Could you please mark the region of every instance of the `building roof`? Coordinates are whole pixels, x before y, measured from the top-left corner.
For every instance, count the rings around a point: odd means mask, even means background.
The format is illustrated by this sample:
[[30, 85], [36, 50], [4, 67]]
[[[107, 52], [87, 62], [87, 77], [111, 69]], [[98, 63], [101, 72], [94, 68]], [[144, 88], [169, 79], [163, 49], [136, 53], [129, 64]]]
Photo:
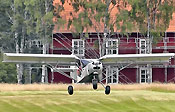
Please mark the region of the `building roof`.
[[[64, 7], [64, 11], [60, 13], [63, 18], [63, 19], [68, 21], [69, 19], [70, 17], [71, 19], [70, 13], [73, 9], [73, 7], [67, 2], [65, 2]], [[53, 33], [57, 33], [59, 32], [66, 33], [70, 33], [71, 31], [67, 29], [66, 24], [62, 27], [59, 29], [58, 30], [58, 25], [56, 24], [54, 28], [54, 29]], [[169, 29], [168, 27], [167, 32], [175, 32], [175, 13], [173, 13], [172, 18], [172, 20], [170, 22]], [[111, 17], [115, 17], [114, 16], [117, 12], [117, 8], [113, 8], [111, 12]], [[61, 4], [60, 0], [54, 0], [54, 5], [59, 4]], [[89, 31], [87, 32], [96, 32], [95, 29], [91, 28], [87, 30]], [[100, 26], [98, 27], [100, 27], [100, 31], [98, 32], [103, 32], [104, 26], [102, 25]], [[128, 8], [130, 8], [129, 6]]]

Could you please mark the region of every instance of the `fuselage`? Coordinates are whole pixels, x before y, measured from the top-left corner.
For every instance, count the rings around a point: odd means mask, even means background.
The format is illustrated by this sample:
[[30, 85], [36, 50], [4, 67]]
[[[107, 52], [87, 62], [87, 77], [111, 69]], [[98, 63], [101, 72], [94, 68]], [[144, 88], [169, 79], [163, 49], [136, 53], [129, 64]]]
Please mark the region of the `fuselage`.
[[79, 79], [78, 77], [78, 82], [82, 83], [91, 82], [93, 78], [95, 78], [99, 80], [102, 79], [102, 71], [103, 67], [101, 62], [97, 59], [83, 59], [81, 60], [80, 61], [80, 68], [79, 66], [80, 74], [78, 75]]

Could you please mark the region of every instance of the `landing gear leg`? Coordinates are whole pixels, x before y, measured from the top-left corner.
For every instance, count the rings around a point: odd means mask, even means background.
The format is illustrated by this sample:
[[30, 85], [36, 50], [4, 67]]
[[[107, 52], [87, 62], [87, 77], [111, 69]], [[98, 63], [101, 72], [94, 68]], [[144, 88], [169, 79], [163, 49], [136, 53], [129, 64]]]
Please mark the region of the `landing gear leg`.
[[69, 95], [72, 95], [73, 93], [73, 86], [69, 85], [71, 86], [68, 86], [68, 91]]

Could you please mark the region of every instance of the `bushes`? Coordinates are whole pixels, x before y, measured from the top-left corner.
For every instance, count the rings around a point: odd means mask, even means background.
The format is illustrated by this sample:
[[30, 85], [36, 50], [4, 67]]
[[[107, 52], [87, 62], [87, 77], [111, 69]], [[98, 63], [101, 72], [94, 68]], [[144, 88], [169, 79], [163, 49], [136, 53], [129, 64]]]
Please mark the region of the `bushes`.
[[16, 68], [15, 64], [2, 63], [2, 54], [0, 54], [0, 83], [16, 83], [17, 81], [17, 75]]

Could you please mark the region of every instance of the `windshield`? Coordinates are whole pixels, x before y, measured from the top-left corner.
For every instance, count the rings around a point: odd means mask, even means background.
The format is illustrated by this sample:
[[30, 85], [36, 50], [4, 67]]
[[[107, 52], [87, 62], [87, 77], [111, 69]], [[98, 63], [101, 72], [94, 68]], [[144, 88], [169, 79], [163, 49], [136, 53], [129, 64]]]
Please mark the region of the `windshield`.
[[87, 60], [81, 60], [81, 62], [83, 66], [83, 68], [88, 64], [91, 62]]

